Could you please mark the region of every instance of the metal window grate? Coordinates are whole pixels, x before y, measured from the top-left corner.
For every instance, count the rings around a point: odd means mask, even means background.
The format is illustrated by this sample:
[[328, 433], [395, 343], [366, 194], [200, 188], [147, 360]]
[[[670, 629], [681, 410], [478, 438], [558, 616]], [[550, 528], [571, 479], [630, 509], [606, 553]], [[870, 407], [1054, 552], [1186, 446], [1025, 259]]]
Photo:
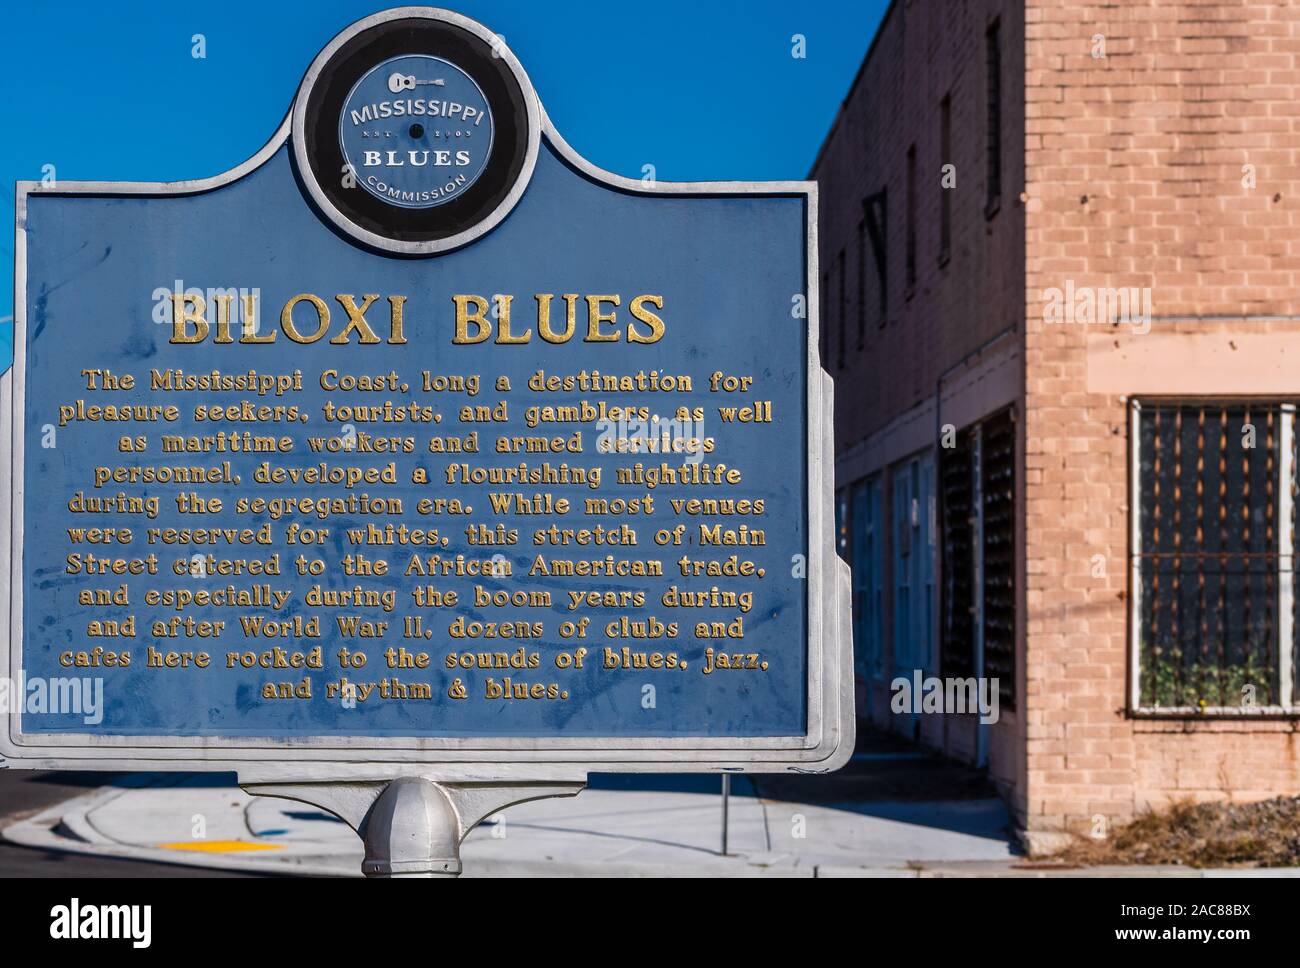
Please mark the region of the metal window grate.
[[1013, 409], [1008, 408], [961, 432], [951, 447], [941, 448], [940, 467], [942, 496], [940, 658], [944, 676], [960, 677], [977, 675], [998, 679], [1000, 706], [1014, 711], [1016, 700], [1016, 554], [1015, 521], [1016, 423]]
[[941, 558], [941, 628], [940, 654], [942, 675], [952, 677], [968, 677], [974, 672], [974, 516], [974, 432], [967, 430], [959, 433], [953, 447], [940, 449], [942, 551]]
[[982, 423], [983, 559], [983, 619], [984, 676], [999, 678], [1000, 705], [1009, 711], [1016, 708], [1015, 468], [1016, 450], [1016, 428], [1013, 410], [1007, 409]]
[[1254, 705], [1271, 706], [1282, 702], [1279, 687], [1279, 597], [1281, 570], [1278, 517], [1282, 407], [1275, 403], [1162, 402], [1141, 404], [1138, 414], [1138, 528], [1137, 571], [1140, 582], [1136, 620], [1140, 706], [1152, 708], [1241, 707], [1247, 694]]
[[1285, 494], [1288, 498], [1282, 536], [1285, 540], [1279, 562], [1280, 588], [1290, 594], [1290, 603], [1283, 594], [1282, 603], [1290, 620], [1290, 635], [1280, 635], [1280, 675], [1285, 675], [1288, 663], [1290, 667], [1290, 694], [1282, 697], [1282, 704], [1289, 706], [1294, 702], [1294, 697], [1300, 694], [1300, 663], [1295, 662], [1298, 647], [1296, 637], [1300, 632], [1297, 610], [1300, 604], [1300, 574], [1294, 566], [1294, 555], [1296, 540], [1296, 500], [1300, 482], [1297, 478], [1297, 459], [1300, 455], [1300, 448], [1294, 426], [1295, 405], [1284, 405], [1282, 417], [1282, 456], [1286, 461]]

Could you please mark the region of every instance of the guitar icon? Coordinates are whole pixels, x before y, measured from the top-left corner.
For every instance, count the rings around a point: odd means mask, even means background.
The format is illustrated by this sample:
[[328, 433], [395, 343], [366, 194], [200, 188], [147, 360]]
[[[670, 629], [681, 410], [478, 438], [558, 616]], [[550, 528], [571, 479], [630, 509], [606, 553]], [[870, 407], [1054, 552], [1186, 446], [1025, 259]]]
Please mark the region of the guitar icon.
[[394, 72], [388, 79], [388, 89], [395, 94], [405, 90], [413, 90], [418, 85], [445, 86], [445, 79], [423, 80], [418, 80], [412, 75], [406, 75]]

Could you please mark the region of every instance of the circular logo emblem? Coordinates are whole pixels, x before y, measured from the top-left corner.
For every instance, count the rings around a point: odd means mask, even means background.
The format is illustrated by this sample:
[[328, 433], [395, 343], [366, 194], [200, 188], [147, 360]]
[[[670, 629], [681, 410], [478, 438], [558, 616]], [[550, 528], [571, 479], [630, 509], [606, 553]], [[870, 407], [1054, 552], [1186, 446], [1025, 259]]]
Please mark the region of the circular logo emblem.
[[472, 187], [488, 165], [494, 140], [494, 121], [487, 97], [469, 74], [446, 59], [421, 53], [387, 59], [363, 75], [346, 97], [339, 119], [339, 143], [345, 162], [350, 165], [360, 187], [389, 204], [405, 208], [428, 208], [445, 204]]
[[436, 255], [474, 242], [503, 221], [523, 196], [536, 163], [541, 142], [541, 109], [522, 66], [499, 37], [480, 24], [449, 11], [422, 7], [405, 7], [372, 15], [344, 30], [316, 57], [303, 80], [292, 113], [291, 139], [295, 168], [309, 201], [321, 217], [346, 236], [373, 250], [409, 256]]

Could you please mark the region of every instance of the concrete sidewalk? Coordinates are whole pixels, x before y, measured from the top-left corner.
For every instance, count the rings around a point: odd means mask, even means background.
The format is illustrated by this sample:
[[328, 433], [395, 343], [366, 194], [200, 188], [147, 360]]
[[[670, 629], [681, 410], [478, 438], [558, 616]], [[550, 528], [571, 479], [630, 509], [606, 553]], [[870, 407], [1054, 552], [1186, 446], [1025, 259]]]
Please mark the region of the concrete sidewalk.
[[[730, 813], [730, 856], [720, 855], [721, 805], [718, 776], [591, 777], [591, 786], [575, 798], [543, 800], [514, 806], [475, 828], [461, 850], [465, 876], [927, 877], [1162, 876], [1296, 876], [1300, 871], [1198, 871], [1175, 867], [1067, 869], [1029, 862], [1014, 852], [1006, 807], [974, 781], [963, 789], [963, 777], [921, 753], [865, 754], [835, 777], [734, 777]], [[330, 814], [295, 801], [247, 796], [228, 774], [135, 774], [10, 824], [1, 832], [12, 843], [49, 850], [280, 875], [359, 876], [362, 851], [357, 834]], [[940, 800], [926, 783], [941, 771], [939, 788], [950, 797]], [[889, 799], [861, 799], [865, 790]]]
[[[462, 854], [466, 876], [800, 876], [863, 875], [917, 876], [920, 866], [945, 862], [1005, 865], [1014, 860], [1003, 805], [993, 798], [920, 804], [856, 803], [843, 807], [762, 800], [747, 777], [733, 777], [729, 830], [729, 857], [720, 856], [721, 808], [717, 777], [675, 777], [593, 778], [593, 786], [576, 797], [518, 804], [481, 825], [467, 837]], [[306, 875], [359, 876], [361, 842], [350, 828], [322, 810], [290, 801], [247, 796], [227, 775], [136, 774], [12, 824], [2, 831], [7, 840], [31, 847], [230, 869]]]

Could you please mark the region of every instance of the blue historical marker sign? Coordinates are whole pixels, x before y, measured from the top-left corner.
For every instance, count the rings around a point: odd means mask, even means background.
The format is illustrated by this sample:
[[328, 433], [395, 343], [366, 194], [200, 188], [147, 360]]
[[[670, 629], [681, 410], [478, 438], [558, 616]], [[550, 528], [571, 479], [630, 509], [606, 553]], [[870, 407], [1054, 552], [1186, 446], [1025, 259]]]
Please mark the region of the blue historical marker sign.
[[12, 414], [5, 431], [9, 632], [0, 651], [9, 680], [1, 752], [11, 765], [234, 770], [263, 777], [567, 776], [598, 770], [834, 769], [852, 748], [851, 662], [844, 570], [832, 544], [829, 380], [817, 366], [815, 192], [810, 182], [669, 184], [623, 179], [590, 166], [552, 129], [517, 58], [484, 26], [445, 11], [409, 7], [372, 16], [341, 33], [310, 66], [285, 124], [252, 160], [217, 178], [183, 183], [19, 183], [17, 200], [16, 363], [4, 393]]

